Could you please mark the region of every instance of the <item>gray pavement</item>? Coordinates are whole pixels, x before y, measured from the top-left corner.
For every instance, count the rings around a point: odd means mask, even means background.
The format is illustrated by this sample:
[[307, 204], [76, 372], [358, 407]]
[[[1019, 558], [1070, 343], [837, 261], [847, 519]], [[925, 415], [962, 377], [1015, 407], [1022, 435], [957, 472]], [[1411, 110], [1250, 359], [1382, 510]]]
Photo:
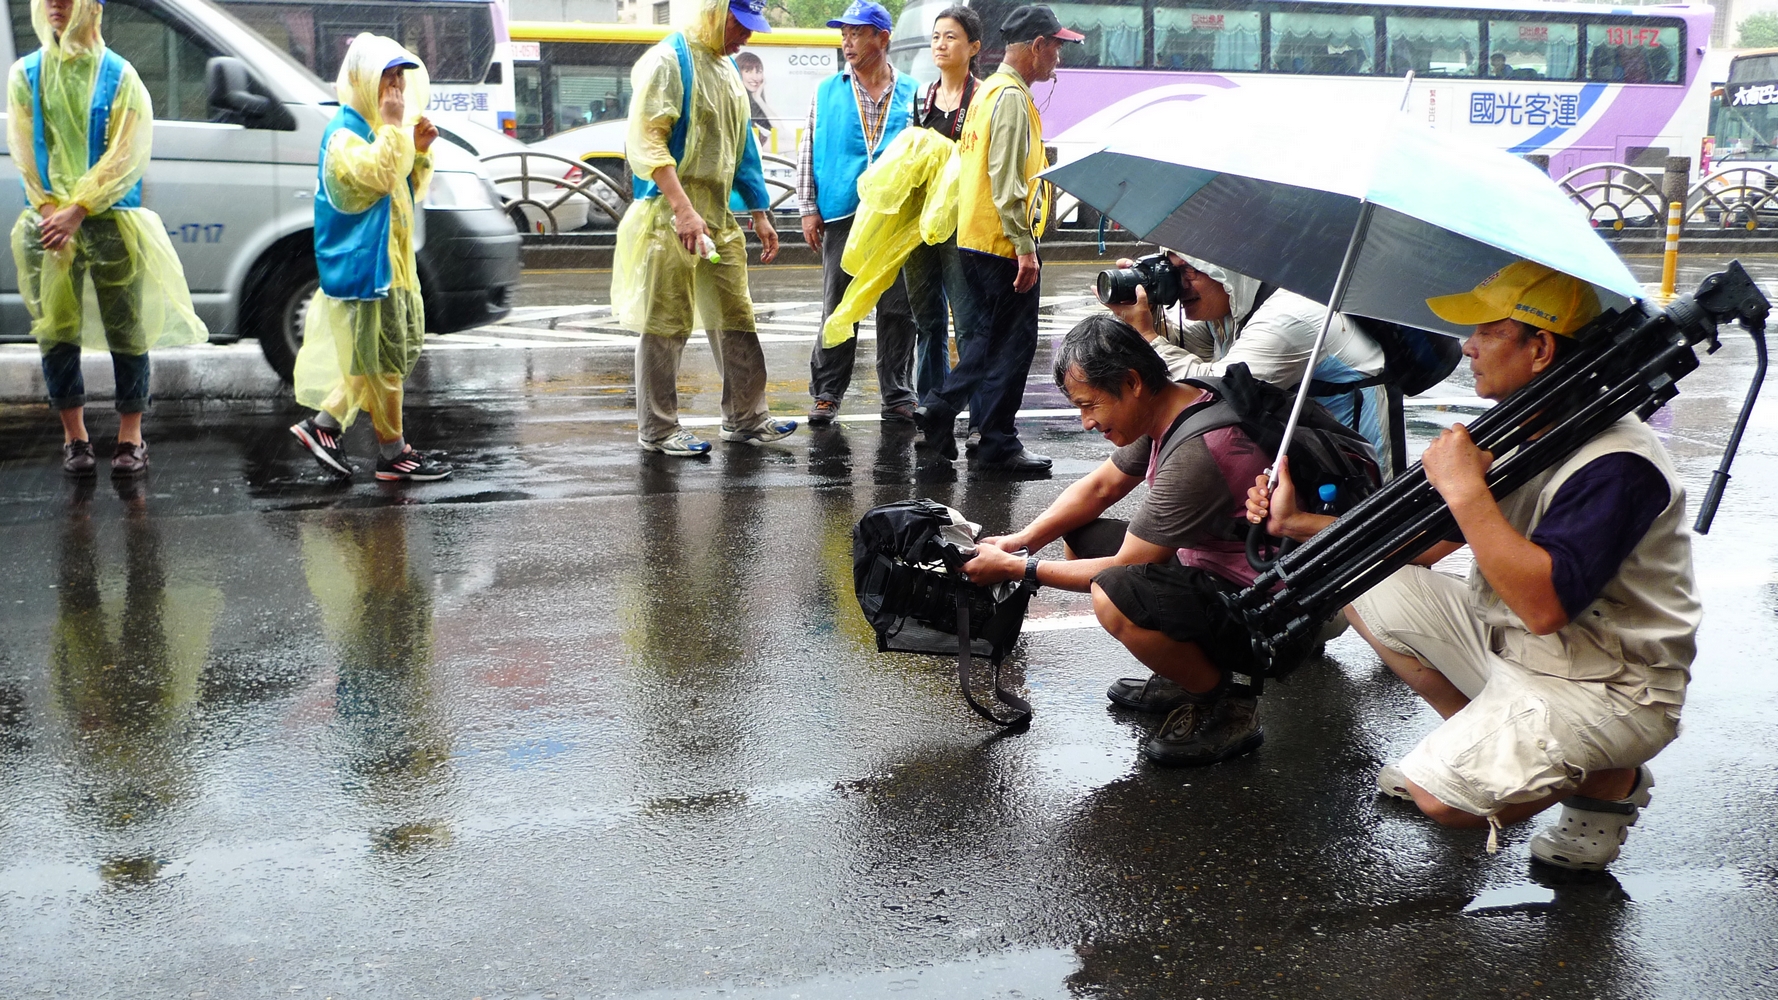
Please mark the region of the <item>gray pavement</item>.
[[[1248, 758], [1200, 771], [1163, 771], [1138, 762], [1135, 747], [1153, 721], [1107, 708], [1104, 685], [1137, 669], [1075, 595], [1041, 590], [1014, 665], [1039, 713], [1028, 733], [1001, 736], [964, 708], [944, 660], [879, 653], [851, 594], [849, 530], [871, 505], [927, 494], [996, 529], [1023, 523], [1108, 452], [1047, 384], [1048, 338], [1035, 361], [1022, 432], [1058, 460], [1054, 479], [1014, 483], [916, 467], [910, 437], [876, 423], [867, 347], [840, 427], [689, 462], [636, 452], [628, 344], [600, 321], [601, 274], [528, 275], [520, 315], [476, 342], [438, 340], [409, 412], [410, 437], [459, 463], [455, 479], [407, 488], [328, 483], [283, 429], [299, 412], [277, 395], [162, 401], [148, 423], [153, 469], [141, 491], [71, 485], [55, 469], [55, 426], [38, 403], [0, 409], [0, 997], [745, 997], [1750, 997], [1778, 995], [1778, 674], [1778, 537], [1766, 508], [1778, 491], [1778, 404], [1759, 408], [1715, 530], [1694, 549], [1707, 613], [1681, 739], [1655, 760], [1656, 796], [1608, 877], [1556, 877], [1530, 866], [1521, 827], [1490, 857], [1481, 834], [1441, 830], [1373, 791], [1376, 766], [1410, 748], [1437, 721], [1349, 634], [1264, 700], [1265, 747]], [[1747, 341], [1731, 336], [1656, 419], [1694, 498], [1700, 495], [1751, 372]], [[767, 331], [774, 410], [806, 407], [807, 271], [762, 271], [754, 289], [793, 328]], [[1456, 377], [1413, 408], [1415, 441], [1476, 410], [1466, 382]], [[707, 354], [694, 345], [683, 382], [686, 412], [713, 423], [716, 387]], [[1046, 326], [1053, 332], [1088, 308], [1057, 275]], [[113, 418], [96, 406], [89, 419], [103, 444]], [[368, 457], [368, 428], [356, 427], [347, 448]], [[1692, 284], [1713, 262], [1687, 262]]]

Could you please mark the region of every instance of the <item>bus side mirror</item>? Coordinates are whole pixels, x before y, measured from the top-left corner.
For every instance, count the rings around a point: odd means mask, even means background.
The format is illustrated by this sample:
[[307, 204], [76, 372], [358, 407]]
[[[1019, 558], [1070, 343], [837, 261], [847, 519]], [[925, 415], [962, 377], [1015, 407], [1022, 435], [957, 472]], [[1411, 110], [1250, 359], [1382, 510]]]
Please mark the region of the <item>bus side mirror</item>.
[[282, 103], [273, 98], [252, 74], [244, 62], [235, 57], [219, 56], [210, 59], [206, 66], [206, 87], [212, 122], [241, 125], [248, 128], [293, 131], [297, 128], [294, 116]]

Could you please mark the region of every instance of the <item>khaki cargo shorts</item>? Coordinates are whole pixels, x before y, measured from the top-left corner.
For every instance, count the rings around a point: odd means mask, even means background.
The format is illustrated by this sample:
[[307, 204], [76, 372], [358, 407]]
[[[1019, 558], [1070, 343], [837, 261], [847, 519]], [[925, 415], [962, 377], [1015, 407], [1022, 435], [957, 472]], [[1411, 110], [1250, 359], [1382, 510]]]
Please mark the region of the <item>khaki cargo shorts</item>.
[[1491, 815], [1503, 806], [1573, 789], [1588, 772], [1629, 767], [1648, 761], [1677, 735], [1677, 708], [1641, 705], [1608, 684], [1570, 680], [1532, 671], [1495, 653], [1488, 632], [1471, 608], [1466, 582], [1420, 566], [1407, 566], [1352, 603], [1365, 624], [1385, 647], [1416, 657], [1445, 676], [1472, 700], [1422, 740], [1399, 764], [1406, 776], [1445, 804], [1479, 816]]

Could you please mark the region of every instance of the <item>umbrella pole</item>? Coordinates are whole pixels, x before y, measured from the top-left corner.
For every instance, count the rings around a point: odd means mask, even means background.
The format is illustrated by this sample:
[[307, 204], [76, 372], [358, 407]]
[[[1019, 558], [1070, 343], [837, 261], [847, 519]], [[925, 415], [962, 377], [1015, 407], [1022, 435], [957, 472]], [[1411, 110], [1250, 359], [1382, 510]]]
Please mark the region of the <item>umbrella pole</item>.
[[1350, 281], [1356, 258], [1365, 238], [1373, 208], [1372, 203], [1365, 201], [1360, 203], [1360, 213], [1344, 255], [1321, 327], [1311, 347], [1304, 373], [1273, 464], [1268, 473], [1270, 486], [1275, 489], [1279, 479], [1278, 460], [1285, 456], [1304, 407], [1312, 390], [1313, 375], [1326, 339]]

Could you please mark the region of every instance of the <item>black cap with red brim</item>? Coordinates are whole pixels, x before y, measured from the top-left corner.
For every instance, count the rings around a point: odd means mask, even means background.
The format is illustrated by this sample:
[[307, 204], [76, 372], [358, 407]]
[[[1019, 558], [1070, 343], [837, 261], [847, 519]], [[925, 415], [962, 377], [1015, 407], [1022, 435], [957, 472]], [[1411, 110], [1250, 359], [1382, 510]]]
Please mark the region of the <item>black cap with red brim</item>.
[[1047, 5], [1038, 4], [1019, 7], [1013, 10], [1002, 23], [1001, 28], [1004, 44], [1027, 43], [1040, 36], [1049, 37], [1068, 42], [1085, 42], [1084, 34], [1063, 27], [1054, 11]]

